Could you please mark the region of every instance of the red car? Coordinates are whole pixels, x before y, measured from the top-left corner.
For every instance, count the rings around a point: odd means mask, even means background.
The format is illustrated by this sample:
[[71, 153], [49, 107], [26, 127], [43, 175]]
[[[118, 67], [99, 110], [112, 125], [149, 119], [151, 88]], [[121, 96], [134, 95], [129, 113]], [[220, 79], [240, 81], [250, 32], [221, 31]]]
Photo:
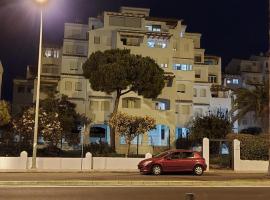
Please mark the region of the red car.
[[197, 152], [189, 150], [171, 150], [159, 154], [155, 156], [152, 158], [146, 159], [142, 161], [138, 164], [138, 169], [139, 169], [141, 173], [148, 174], [146, 173], [151, 173], [155, 175], [159, 175], [163, 172], [174, 172], [187, 171], [185, 172], [191, 171], [196, 175], [202, 175], [205, 170], [206, 170], [207, 166], [205, 162], [205, 159], [201, 156], [199, 152]]

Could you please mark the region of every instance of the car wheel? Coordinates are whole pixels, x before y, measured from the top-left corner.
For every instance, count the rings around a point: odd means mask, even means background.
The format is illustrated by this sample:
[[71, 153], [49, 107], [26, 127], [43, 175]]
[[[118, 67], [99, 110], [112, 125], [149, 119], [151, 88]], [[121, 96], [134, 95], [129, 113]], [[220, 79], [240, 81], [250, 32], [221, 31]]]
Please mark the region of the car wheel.
[[194, 174], [199, 176], [203, 174], [203, 169], [201, 165], [196, 165], [194, 168], [193, 173], [194, 171]]
[[162, 171], [161, 166], [157, 165], [154, 165], [152, 168], [152, 174], [155, 175], [160, 175]]

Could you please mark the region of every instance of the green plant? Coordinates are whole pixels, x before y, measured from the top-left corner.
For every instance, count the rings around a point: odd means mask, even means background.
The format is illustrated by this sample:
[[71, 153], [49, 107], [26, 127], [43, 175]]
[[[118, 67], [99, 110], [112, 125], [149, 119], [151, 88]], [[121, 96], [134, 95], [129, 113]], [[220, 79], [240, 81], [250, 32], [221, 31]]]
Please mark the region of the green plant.
[[241, 159], [246, 160], [268, 160], [268, 152], [269, 144], [268, 135], [263, 134], [255, 136], [254, 135], [246, 134], [228, 134], [227, 137], [230, 141], [234, 141], [232, 140], [237, 139], [241, 142], [240, 145], [240, 153]]

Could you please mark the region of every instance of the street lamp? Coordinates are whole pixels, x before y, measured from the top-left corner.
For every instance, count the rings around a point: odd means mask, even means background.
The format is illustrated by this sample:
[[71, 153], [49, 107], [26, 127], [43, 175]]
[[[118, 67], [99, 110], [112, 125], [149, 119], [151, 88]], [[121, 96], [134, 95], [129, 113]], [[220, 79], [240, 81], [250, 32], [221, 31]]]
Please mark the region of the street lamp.
[[40, 83], [41, 65], [41, 60], [42, 48], [42, 44], [43, 20], [43, 16], [42, 7], [49, 1], [47, 0], [35, 0], [35, 1], [40, 7], [40, 31], [39, 48], [38, 67], [37, 84], [36, 99], [35, 112], [35, 116], [34, 135], [33, 145], [32, 162], [32, 169], [36, 169], [36, 163], [37, 145], [38, 125], [39, 117], [39, 107], [40, 89]]

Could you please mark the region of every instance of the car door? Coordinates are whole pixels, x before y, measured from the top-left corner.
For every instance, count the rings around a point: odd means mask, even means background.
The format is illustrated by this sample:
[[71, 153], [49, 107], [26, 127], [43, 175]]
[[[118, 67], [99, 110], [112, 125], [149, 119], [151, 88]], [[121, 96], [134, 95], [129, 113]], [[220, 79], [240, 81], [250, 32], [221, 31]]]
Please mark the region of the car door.
[[163, 163], [163, 170], [166, 171], [178, 171], [180, 167], [179, 164], [180, 152], [176, 152], [172, 153], [165, 157]]
[[195, 161], [194, 158], [194, 153], [192, 152], [181, 152], [180, 155], [180, 159], [178, 160], [179, 164], [178, 164], [180, 167], [180, 171], [192, 171], [194, 166]]

